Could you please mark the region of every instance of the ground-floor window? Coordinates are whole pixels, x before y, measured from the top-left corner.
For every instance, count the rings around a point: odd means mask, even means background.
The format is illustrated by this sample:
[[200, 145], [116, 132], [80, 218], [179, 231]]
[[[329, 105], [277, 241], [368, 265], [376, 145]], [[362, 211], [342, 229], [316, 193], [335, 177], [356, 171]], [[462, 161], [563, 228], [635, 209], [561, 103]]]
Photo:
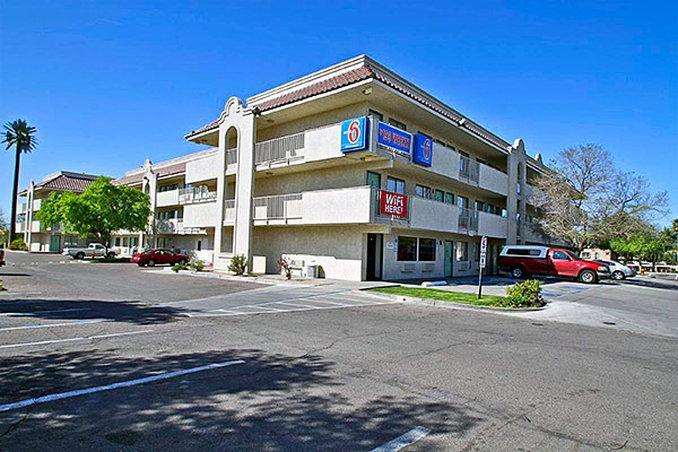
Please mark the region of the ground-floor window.
[[419, 238], [418, 257], [418, 261], [436, 261], [436, 239], [424, 238]]
[[116, 237], [115, 240], [115, 246], [118, 247], [121, 245], [121, 239], [120, 237]]
[[469, 259], [469, 242], [459, 241], [457, 243], [457, 261], [468, 261]]
[[417, 261], [417, 241], [416, 237], [398, 236], [397, 261]]

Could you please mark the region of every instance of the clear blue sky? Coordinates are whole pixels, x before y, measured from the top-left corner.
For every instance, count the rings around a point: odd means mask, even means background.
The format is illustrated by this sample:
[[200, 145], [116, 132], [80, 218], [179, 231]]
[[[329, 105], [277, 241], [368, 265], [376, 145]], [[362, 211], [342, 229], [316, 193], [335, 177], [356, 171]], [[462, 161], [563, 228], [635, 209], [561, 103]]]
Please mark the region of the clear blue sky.
[[[246, 97], [296, 77], [365, 52], [506, 139], [524, 138], [529, 154], [540, 152], [548, 159], [565, 146], [597, 141], [612, 152], [619, 166], [648, 176], [655, 190], [669, 190], [673, 217], [678, 216], [678, 59], [676, 2], [435, 2], [279, 2], [70, 2], [16, 1], [0, 0], [0, 122], [22, 117], [38, 127], [40, 147], [22, 160], [21, 185], [58, 169], [118, 175], [150, 158], [157, 162], [200, 149], [182, 139], [185, 133], [217, 117], [229, 95]], [[0, 208], [9, 214], [13, 152], [0, 153]]]

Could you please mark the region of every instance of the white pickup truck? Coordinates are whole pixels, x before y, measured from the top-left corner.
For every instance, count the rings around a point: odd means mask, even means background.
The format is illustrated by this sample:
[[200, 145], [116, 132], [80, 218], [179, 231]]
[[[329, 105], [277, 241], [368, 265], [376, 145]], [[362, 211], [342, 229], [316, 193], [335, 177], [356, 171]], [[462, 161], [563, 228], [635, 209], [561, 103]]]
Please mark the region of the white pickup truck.
[[110, 249], [107, 251], [103, 244], [96, 243], [92, 243], [86, 248], [75, 247], [69, 248], [64, 248], [62, 253], [63, 255], [72, 257], [74, 259], [80, 259], [100, 257], [106, 257], [113, 258], [118, 254], [118, 250]]

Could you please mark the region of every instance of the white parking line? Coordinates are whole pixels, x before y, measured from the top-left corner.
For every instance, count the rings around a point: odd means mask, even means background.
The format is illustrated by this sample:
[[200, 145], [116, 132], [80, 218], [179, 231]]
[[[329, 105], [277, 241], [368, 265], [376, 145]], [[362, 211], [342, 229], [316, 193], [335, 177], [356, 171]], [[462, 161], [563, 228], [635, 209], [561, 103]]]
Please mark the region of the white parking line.
[[[262, 311], [248, 312], [237, 312], [236, 310], [243, 307], [251, 307], [251, 305], [229, 308], [231, 309], [217, 309], [200, 313], [190, 313], [185, 315], [189, 317], [218, 317], [237, 316], [263, 314], [279, 313], [302, 312], [316, 310], [331, 310], [338, 309], [380, 305], [398, 303], [394, 301], [374, 302], [372, 301], [361, 304], [354, 303], [350, 304], [342, 304], [334, 303], [324, 306], [315, 306], [306, 304], [287, 302], [279, 302], [267, 303], [256, 306]], [[290, 306], [293, 309], [282, 309], [276, 306]], [[330, 303], [324, 301], [316, 300], [317, 303]], [[277, 307], [271, 306], [273, 304]]]
[[429, 434], [430, 430], [426, 428], [419, 426], [404, 434], [372, 450], [371, 452], [395, 452], [423, 438]]
[[85, 320], [72, 322], [60, 323], [49, 324], [31, 325], [27, 325], [12, 327], [0, 328], [0, 332], [20, 330], [33, 329], [48, 328], [68, 326], [75, 326], [84, 324], [88, 324], [104, 322], [104, 319], [93, 319], [91, 320]]
[[62, 313], [63, 312], [75, 312], [91, 310], [88, 308], [67, 308], [69, 309], [45, 310], [41, 311], [23, 312], [16, 312], [0, 313], [0, 316], [22, 316], [40, 314]]
[[153, 330], [143, 330], [139, 331], [106, 334], [89, 336], [87, 337], [79, 337], [63, 339], [32, 342], [3, 345], [0, 346], [0, 349], [13, 348], [26, 347], [44, 345], [59, 343], [73, 342], [87, 340], [92, 340], [110, 338], [117, 337], [140, 334], [151, 332]]
[[242, 360], [225, 361], [177, 371], [169, 372], [152, 376], [119, 382], [107, 385], [93, 387], [71, 391], [47, 395], [23, 400], [11, 403], [0, 405], [0, 412], [8, 411], [33, 405], [89, 394], [143, 384], [151, 382], [169, 379], [193, 373], [236, 365], [246, 363]]

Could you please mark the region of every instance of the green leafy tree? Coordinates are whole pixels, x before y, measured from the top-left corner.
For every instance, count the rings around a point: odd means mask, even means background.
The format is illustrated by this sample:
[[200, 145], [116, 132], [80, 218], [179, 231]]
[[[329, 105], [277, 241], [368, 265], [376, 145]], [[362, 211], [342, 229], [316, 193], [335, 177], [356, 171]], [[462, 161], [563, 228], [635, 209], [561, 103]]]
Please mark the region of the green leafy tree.
[[39, 220], [49, 225], [61, 224], [63, 230], [68, 233], [76, 233], [85, 237], [93, 237], [99, 242], [108, 247], [112, 233], [117, 230], [142, 231], [147, 228], [150, 214], [150, 204], [148, 195], [136, 189], [130, 187], [113, 185], [110, 178], [100, 177], [87, 187], [83, 193], [79, 195], [68, 191], [60, 193], [53, 192], [47, 200], [43, 202], [37, 214]]
[[662, 257], [667, 250], [671, 248], [671, 242], [665, 231], [659, 232], [655, 231], [652, 233], [645, 233], [633, 235], [627, 238], [618, 238], [610, 241], [610, 248], [617, 253], [628, 258], [635, 258], [652, 262], [652, 267], [654, 271], [656, 261]]
[[13, 184], [12, 189], [11, 212], [10, 216], [9, 239], [10, 243], [14, 239], [15, 235], [15, 228], [14, 223], [16, 220], [18, 190], [20, 167], [20, 162], [22, 153], [29, 153], [34, 150], [37, 143], [35, 136], [36, 128], [29, 125], [23, 118], [4, 124], [4, 137], [2, 141], [6, 146], [6, 151], [14, 147], [15, 153], [15, 163]]

